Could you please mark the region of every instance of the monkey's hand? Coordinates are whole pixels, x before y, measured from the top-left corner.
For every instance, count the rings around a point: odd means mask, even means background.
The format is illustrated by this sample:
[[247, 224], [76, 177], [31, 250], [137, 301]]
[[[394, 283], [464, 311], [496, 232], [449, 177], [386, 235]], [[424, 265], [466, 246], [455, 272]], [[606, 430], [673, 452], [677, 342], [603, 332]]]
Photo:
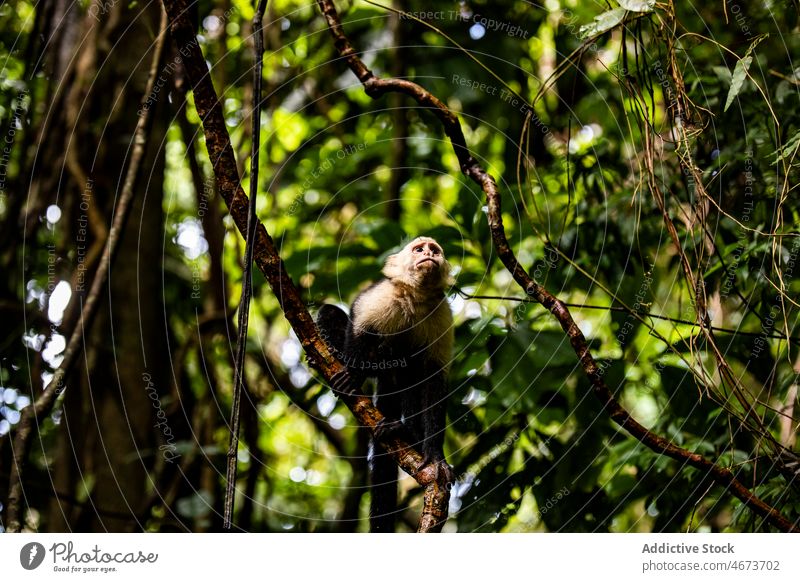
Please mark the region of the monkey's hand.
[[397, 435], [403, 430], [403, 425], [401, 421], [397, 420], [391, 420], [385, 417], [378, 422], [374, 428], [374, 436], [377, 441], [384, 441]]
[[355, 374], [353, 374], [346, 368], [332, 376], [331, 381], [331, 388], [335, 395], [340, 397], [345, 396], [351, 396], [357, 394], [360, 390], [363, 379], [358, 378]]

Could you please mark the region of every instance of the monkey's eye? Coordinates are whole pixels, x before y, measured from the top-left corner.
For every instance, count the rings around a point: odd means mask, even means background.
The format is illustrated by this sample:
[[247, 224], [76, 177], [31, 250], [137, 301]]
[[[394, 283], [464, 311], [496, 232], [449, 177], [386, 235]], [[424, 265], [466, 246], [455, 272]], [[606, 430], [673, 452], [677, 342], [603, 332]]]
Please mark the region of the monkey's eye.
[[416, 247], [412, 250], [416, 253], [418, 253], [422, 252], [423, 248], [422, 246], [417, 246], [419, 247]]

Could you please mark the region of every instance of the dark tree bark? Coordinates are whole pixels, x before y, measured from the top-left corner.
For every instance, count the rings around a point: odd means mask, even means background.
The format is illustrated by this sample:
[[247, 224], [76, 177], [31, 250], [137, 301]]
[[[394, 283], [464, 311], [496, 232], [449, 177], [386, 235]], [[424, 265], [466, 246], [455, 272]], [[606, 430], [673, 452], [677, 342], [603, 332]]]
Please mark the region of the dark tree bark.
[[[150, 486], [147, 472], [163, 461], [158, 447], [169, 436], [169, 424], [158, 426], [157, 410], [167, 408], [162, 399], [169, 387], [166, 322], [161, 292], [164, 221], [161, 207], [164, 163], [162, 144], [166, 130], [166, 108], [160, 103], [151, 113], [154, 117], [150, 142], [135, 192], [131, 210], [109, 278], [109, 291], [99, 309], [97, 321], [87, 340], [87, 362], [68, 384], [59, 437], [57, 461], [53, 473], [58, 492], [66, 494], [66, 499], [53, 499], [50, 509], [48, 531], [125, 531], [142, 529], [150, 510], [145, 503]], [[160, 7], [154, 4], [143, 10], [118, 3], [108, 17], [116, 19], [115, 37], [120, 43], [110, 50], [98, 77], [76, 74], [86, 80], [84, 112], [108, 121], [108, 125], [89, 123], [84, 119], [76, 120], [78, 134], [69, 145], [92, 183], [90, 200], [109, 225], [110, 210], [118, 194], [132, 145], [132, 134], [145, 88], [160, 17]], [[91, 476], [88, 503], [76, 505], [68, 500], [82, 498], [86, 476]], [[124, 50], [124, 46], [148, 47], [146, 53]], [[98, 155], [92, 171], [89, 158]], [[86, 184], [71, 184], [87, 192]], [[77, 240], [77, 221], [72, 240]]]

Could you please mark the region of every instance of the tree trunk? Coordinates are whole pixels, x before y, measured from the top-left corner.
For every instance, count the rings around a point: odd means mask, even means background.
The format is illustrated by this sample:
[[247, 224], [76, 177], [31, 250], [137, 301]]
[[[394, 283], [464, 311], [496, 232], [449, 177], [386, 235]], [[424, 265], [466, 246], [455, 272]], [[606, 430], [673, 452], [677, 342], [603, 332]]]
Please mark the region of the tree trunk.
[[[87, 340], [87, 362], [68, 384], [53, 478], [60, 496], [51, 503], [48, 531], [127, 531], [144, 529], [149, 512], [146, 502], [150, 485], [147, 472], [166, 460], [158, 446], [169, 443], [172, 436], [163, 399], [168, 387], [165, 314], [162, 299], [162, 262], [164, 235], [162, 204], [164, 153], [161, 148], [166, 130], [164, 92], [159, 97], [150, 142], [128, 222], [109, 279], [110, 293]], [[118, 3], [96, 23], [89, 14], [80, 26], [101, 26], [98, 46], [78, 49], [84, 56], [87, 51], [97, 51], [94, 61], [104, 63], [96, 76], [76, 71], [77, 78], [85, 80], [81, 118], [75, 120], [76, 133], [70, 144], [87, 177], [87, 184], [77, 185], [84, 194], [73, 202], [77, 217], [81, 217], [81, 201], [95, 206], [109, 226], [114, 202], [120, 189], [160, 20], [159, 4], [151, 4], [141, 13], [141, 6]], [[149, 47], [146, 54], [123, 47]], [[77, 219], [73, 227], [74, 240], [78, 241]], [[109, 46], [102, 42], [103, 38], [115, 39]], [[92, 62], [78, 57], [78, 63]]]

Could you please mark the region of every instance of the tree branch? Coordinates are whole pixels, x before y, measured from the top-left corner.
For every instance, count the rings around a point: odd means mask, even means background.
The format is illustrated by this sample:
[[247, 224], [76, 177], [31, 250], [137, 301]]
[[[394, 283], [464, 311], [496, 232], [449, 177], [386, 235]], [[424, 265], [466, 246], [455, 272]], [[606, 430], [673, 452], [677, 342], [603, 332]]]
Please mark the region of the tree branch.
[[410, 96], [421, 106], [430, 108], [443, 125], [445, 133], [449, 137], [463, 173], [482, 188], [488, 200], [488, 218], [493, 244], [503, 264], [523, 290], [549, 311], [565, 332], [596, 397], [600, 400], [611, 419], [635, 438], [653, 450], [694, 467], [728, 489], [749, 508], [779, 530], [789, 532], [800, 532], [800, 528], [782, 515], [779, 511], [756, 496], [736, 478], [730, 470], [719, 466], [700, 455], [677, 446], [639, 424], [618, 401], [603, 380], [603, 370], [594, 359], [583, 334], [573, 319], [566, 305], [533, 280], [517, 260], [506, 237], [502, 220], [500, 194], [495, 181], [470, 154], [458, 117], [440, 100], [418, 84], [402, 79], [383, 79], [375, 77], [362, 61], [343, 32], [342, 25], [332, 0], [316, 0], [327, 21], [336, 49], [362, 84], [367, 94], [376, 98], [390, 92], [397, 92]]

